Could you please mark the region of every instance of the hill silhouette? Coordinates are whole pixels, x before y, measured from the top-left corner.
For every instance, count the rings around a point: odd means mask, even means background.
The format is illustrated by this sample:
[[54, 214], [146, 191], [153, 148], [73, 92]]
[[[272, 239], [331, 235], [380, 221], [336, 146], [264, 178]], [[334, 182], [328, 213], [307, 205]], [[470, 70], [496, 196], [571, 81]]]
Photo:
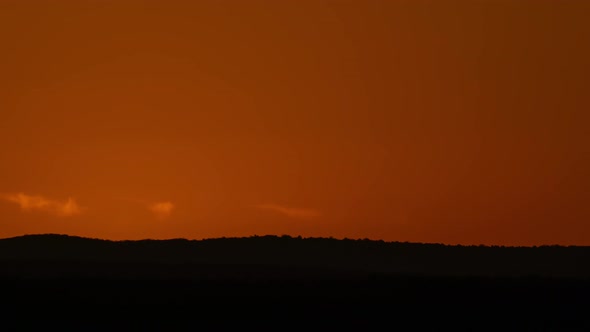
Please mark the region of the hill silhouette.
[[[337, 329], [349, 330], [353, 327], [363, 330], [387, 327], [434, 330], [446, 328], [472, 330], [590, 330], [586, 302], [590, 295], [590, 247], [523, 247], [449, 246], [448, 245], [280, 236], [262, 236], [200, 240], [171, 239], [167, 240], [113, 241], [52, 234], [24, 236], [0, 240], [0, 292], [5, 305], [3, 326], [10, 327], [5, 318], [17, 317], [14, 327], [21, 329], [40, 321], [46, 327], [55, 321], [58, 328], [132, 330], [182, 330], [209, 327], [222, 330], [229, 327], [277, 330], [286, 327]], [[48, 312], [59, 312], [53, 319], [20, 319], [23, 313], [40, 317]]]
[[590, 247], [541, 246], [537, 247], [457, 246], [446, 245], [323, 238], [307, 238], [284, 236], [257, 236], [241, 238], [224, 238], [200, 240], [173, 239], [165, 240], [112, 241], [54, 234], [28, 235], [0, 240], [0, 268], [3, 274], [7, 273], [7, 266], [14, 275], [20, 268], [35, 266], [29, 263], [36, 261], [37, 271], [28, 270], [28, 275], [43, 274], [43, 268], [58, 274], [60, 266], [68, 266], [71, 273], [86, 266], [110, 264], [112, 272], [117, 265], [129, 272], [132, 267], [151, 266], [165, 264], [166, 268], [136, 270], [134, 274], [143, 273], [154, 275], [154, 271], [166, 272], [167, 277], [181, 276], [186, 277], [202, 275], [205, 270], [226, 268], [221, 276], [231, 277], [234, 269], [249, 267], [251, 271], [286, 277], [297, 277], [302, 275], [331, 276], [388, 275], [442, 277], [540, 277], [563, 278], [590, 278]]

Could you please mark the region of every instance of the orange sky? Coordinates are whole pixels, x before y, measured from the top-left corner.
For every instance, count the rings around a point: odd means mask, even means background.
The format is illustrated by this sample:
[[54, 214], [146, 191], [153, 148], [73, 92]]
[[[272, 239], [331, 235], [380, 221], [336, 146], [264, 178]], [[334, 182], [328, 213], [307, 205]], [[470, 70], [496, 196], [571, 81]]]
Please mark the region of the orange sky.
[[0, 0], [0, 238], [30, 233], [58, 233], [114, 239], [241, 236], [279, 234], [472, 244], [532, 245], [557, 243], [590, 245], [590, 1], [580, 0], [445, 1], [359, 0], [236, 0], [178, 1], [71, 0], [65, 1]]

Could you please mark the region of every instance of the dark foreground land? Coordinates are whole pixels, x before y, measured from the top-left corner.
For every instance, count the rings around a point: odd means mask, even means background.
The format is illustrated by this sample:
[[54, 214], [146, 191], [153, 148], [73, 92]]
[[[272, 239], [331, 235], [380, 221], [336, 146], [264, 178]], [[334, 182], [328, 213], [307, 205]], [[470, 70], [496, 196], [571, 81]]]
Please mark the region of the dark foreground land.
[[114, 242], [53, 235], [42, 235], [0, 240], [0, 295], [4, 304], [2, 314], [5, 326], [22, 329], [31, 326], [54, 326], [77, 330], [224, 330], [239, 328], [282, 330], [292, 329], [433, 330], [511, 330], [590, 331], [590, 247], [503, 248], [499, 247], [457, 247], [437, 245], [322, 239], [302, 239], [286, 237], [264, 237], [194, 241], [185, 240]]

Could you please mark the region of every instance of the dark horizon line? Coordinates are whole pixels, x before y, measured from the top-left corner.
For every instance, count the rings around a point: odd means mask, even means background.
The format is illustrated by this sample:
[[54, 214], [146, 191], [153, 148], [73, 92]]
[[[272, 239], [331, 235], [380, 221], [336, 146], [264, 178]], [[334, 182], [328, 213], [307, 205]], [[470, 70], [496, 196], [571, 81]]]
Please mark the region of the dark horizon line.
[[130, 239], [118, 240], [90, 237], [60, 233], [26, 233], [22, 235], [0, 238], [0, 241], [7, 240], [31, 237], [63, 237], [108, 242], [134, 242], [157, 241], [181, 241], [194, 242], [224, 240], [249, 239], [260, 238], [286, 238], [298, 240], [326, 240], [342, 242], [349, 241], [362, 241], [386, 244], [398, 244], [421, 245], [452, 247], [475, 247], [498, 248], [541, 248], [546, 247], [577, 248], [590, 248], [590, 245], [569, 245], [553, 244], [531, 245], [501, 245], [471, 244], [467, 245], [463, 244], [450, 244], [430, 242], [392, 241], [388, 241], [380, 239], [378, 240], [366, 238], [347, 238], [349, 237], [338, 238], [330, 236], [328, 237], [306, 237], [299, 235], [296, 236], [285, 234], [280, 235], [276, 234], [268, 234], [260, 235], [256, 234], [248, 236], [227, 236], [197, 239], [177, 238], [156, 239], [148, 238], [132, 240]]

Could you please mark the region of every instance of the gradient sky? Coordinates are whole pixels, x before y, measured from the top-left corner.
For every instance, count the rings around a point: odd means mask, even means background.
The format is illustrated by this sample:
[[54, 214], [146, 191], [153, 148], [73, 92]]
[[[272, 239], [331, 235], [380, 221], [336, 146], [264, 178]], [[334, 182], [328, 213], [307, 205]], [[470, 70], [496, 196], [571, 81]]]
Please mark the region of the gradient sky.
[[208, 0], [190, 1], [62, 0], [58, 1], [0, 0], [0, 238], [33, 233], [57, 233], [114, 239], [242, 236], [272, 234], [380, 239], [398, 241], [513, 245], [590, 244], [590, 1], [553, 0], [471, 1], [367, 0]]

